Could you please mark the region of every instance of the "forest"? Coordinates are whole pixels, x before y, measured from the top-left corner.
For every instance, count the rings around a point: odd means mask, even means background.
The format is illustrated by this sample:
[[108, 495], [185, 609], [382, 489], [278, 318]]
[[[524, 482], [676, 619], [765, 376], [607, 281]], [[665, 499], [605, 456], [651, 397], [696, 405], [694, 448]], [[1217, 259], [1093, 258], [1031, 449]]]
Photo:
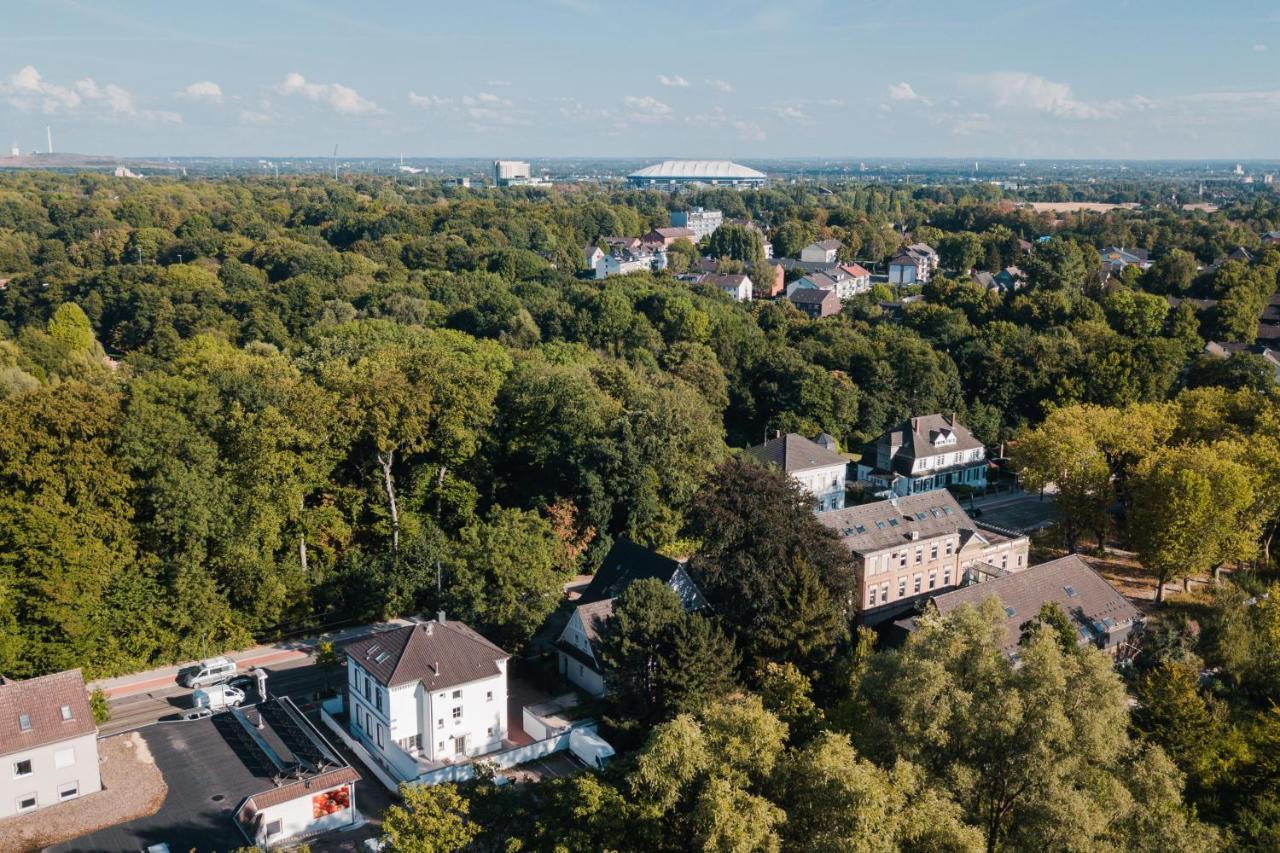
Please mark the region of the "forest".
[[[0, 175], [0, 672], [21, 678], [78, 666], [94, 678], [385, 616], [443, 609], [518, 652], [559, 603], [566, 580], [595, 566], [616, 536], [691, 558], [718, 618], [685, 617], [659, 589], [639, 584], [620, 601], [606, 652], [619, 681], [608, 723], [632, 753], [606, 772], [517, 789], [441, 787], [414, 794], [388, 823], [395, 849], [995, 850], [999, 849], [1266, 850], [1280, 845], [1280, 619], [1271, 542], [1280, 519], [1280, 398], [1271, 366], [1248, 352], [1221, 361], [1202, 354], [1207, 340], [1249, 344], [1277, 287], [1280, 253], [1261, 238], [1280, 224], [1275, 194], [1254, 193], [1213, 214], [1167, 208], [1036, 215], [989, 185], [786, 187], [668, 193], [580, 186], [475, 190], [379, 177], [126, 181], [96, 175]], [[976, 611], [929, 625], [900, 650], [880, 650], [844, 618], [846, 560], [788, 481], [743, 461], [736, 451], [776, 432], [829, 433], [850, 454], [903, 417], [953, 412], [992, 448], [1004, 446], [1026, 486], [1057, 485], [1061, 518], [1039, 548], [1131, 547], [1159, 585], [1233, 570], [1199, 611], [1169, 606], [1152, 617], [1143, 653], [1122, 677], [1102, 655], [1056, 637], [1053, 613], [1028, 626], [1020, 668], [1001, 656], [992, 614]], [[814, 322], [782, 300], [737, 304], [719, 291], [672, 279], [703, 252], [677, 244], [670, 272], [589, 281], [581, 271], [583, 245], [668, 224], [669, 211], [692, 205], [720, 208], [731, 221], [702, 250], [742, 263], [762, 262], [743, 222], [766, 231], [777, 256], [792, 256], [813, 239], [840, 238], [842, 257], [879, 268], [909, 238], [938, 248], [944, 274], [898, 295], [881, 286]], [[1154, 266], [1103, 276], [1096, 249], [1110, 244], [1150, 250]], [[967, 274], [1016, 264], [1028, 273], [1027, 289], [992, 293]], [[415, 848], [423, 833], [458, 844]]]

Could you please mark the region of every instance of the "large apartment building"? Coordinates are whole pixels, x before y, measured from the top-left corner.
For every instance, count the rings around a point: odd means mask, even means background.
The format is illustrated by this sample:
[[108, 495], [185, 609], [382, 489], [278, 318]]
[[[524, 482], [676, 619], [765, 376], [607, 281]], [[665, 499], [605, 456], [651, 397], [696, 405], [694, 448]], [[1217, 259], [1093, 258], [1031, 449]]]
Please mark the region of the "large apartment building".
[[855, 575], [855, 607], [863, 624], [875, 624], [905, 612], [920, 600], [960, 586], [1021, 571], [1027, 567], [1029, 544], [1027, 537], [973, 521], [947, 490], [936, 490], [818, 514], [819, 521], [836, 531], [853, 555]]

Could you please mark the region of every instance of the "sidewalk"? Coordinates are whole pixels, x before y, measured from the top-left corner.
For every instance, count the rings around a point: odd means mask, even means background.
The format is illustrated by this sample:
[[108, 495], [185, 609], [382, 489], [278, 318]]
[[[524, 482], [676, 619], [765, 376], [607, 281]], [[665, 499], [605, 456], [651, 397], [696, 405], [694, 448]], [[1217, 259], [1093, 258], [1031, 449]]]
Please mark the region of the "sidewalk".
[[[397, 619], [389, 621], [354, 627], [314, 637], [281, 641], [277, 643], [257, 646], [234, 652], [226, 652], [222, 654], [236, 662], [241, 670], [254, 666], [264, 666], [309, 657], [318, 643], [324, 641], [337, 643], [369, 634], [411, 624], [408, 620]], [[161, 687], [176, 686], [176, 675], [180, 669], [197, 661], [189, 661], [145, 671], [91, 682], [86, 686], [91, 690], [101, 689], [109, 699], [144, 693]]]

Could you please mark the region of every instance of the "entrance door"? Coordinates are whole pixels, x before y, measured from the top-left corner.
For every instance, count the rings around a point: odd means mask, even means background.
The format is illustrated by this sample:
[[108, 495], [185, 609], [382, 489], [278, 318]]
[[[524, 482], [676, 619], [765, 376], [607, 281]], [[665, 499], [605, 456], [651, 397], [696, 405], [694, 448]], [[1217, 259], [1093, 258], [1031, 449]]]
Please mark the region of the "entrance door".
[[455, 755], [466, 755], [466, 735], [453, 738], [454, 740]]

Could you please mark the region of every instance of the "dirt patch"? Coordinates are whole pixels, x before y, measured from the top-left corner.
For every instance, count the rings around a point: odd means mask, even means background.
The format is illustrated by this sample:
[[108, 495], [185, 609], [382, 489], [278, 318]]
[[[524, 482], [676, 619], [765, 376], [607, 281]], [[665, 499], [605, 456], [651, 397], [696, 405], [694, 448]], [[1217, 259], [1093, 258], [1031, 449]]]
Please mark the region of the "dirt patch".
[[103, 790], [71, 801], [50, 806], [22, 816], [0, 821], [0, 851], [33, 851], [159, 811], [167, 793], [167, 786], [144, 739], [135, 731], [98, 740], [98, 746]]

